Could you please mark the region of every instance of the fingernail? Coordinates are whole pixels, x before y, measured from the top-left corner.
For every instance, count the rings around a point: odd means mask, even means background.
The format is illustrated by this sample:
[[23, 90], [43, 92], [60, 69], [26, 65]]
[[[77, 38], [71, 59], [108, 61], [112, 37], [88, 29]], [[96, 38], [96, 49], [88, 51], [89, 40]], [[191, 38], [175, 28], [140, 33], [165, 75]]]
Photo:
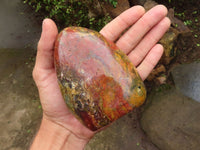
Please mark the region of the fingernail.
[[46, 21], [46, 19], [44, 19], [42, 23], [42, 28], [41, 37], [40, 40], [43, 36], [45, 27]]
[[42, 27], [43, 26], [46, 24], [46, 20], [48, 19], [44, 19], [42, 23]]
[[46, 30], [48, 28], [44, 26], [47, 26], [48, 22], [47, 24], [48, 20], [48, 18], [47, 18], [43, 20], [42, 25], [42, 31]]

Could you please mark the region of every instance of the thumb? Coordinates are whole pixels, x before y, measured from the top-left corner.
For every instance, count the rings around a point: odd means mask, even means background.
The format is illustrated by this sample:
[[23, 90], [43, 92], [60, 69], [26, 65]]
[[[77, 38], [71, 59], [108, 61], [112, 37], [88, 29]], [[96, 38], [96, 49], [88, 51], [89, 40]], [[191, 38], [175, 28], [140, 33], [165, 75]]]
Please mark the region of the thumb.
[[48, 69], [52, 69], [54, 65], [53, 60], [53, 55], [54, 43], [56, 39], [57, 33], [58, 35], [58, 30], [56, 25], [53, 20], [49, 19], [45, 19], [43, 22], [42, 27], [42, 32], [41, 37], [38, 43], [38, 48], [36, 60], [36, 65], [37, 69], [48, 70]]

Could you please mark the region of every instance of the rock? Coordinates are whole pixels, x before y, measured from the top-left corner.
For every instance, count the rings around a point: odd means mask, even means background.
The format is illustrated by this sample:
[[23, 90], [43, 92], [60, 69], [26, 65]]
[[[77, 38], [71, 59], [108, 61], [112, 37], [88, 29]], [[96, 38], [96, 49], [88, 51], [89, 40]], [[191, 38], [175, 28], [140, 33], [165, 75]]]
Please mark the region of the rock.
[[[191, 38], [192, 35], [189, 28], [185, 25], [184, 24], [181, 20], [177, 19], [174, 15], [174, 11], [171, 7], [171, 9], [169, 9], [168, 15], [167, 15], [171, 21], [171, 26], [170, 28], [165, 34], [159, 42], [164, 46], [164, 54], [160, 62], [161, 63], [166, 65], [170, 64], [171, 60], [175, 59], [174, 58], [177, 54], [177, 49], [181, 49], [178, 47], [182, 47], [184, 46], [188, 43]], [[144, 2], [144, 7], [147, 12], [149, 10], [158, 4], [154, 1], [150, 0], [146, 0], [145, 4]]]
[[142, 115], [141, 124], [143, 129], [152, 142], [161, 150], [199, 150], [200, 132], [200, 103], [196, 102], [191, 99], [186, 97], [179, 92], [174, 88], [170, 89], [172, 90], [163, 91], [159, 93], [152, 93], [146, 101], [150, 101]]
[[173, 67], [172, 73], [175, 84], [177, 89], [179, 90], [185, 95], [192, 98], [193, 99], [199, 102], [200, 102], [200, 69], [200, 63], [196, 62], [196, 63], [187, 64], [183, 64], [178, 66], [174, 68]]
[[14, 78], [12, 81], [13, 84], [16, 84], [17, 82], [16, 78], [15, 80]]
[[129, 1], [127, 0], [119, 0], [117, 1], [118, 3], [116, 8], [115, 8], [110, 4], [105, 4], [105, 6], [104, 6], [108, 14], [113, 18], [117, 17], [119, 15], [126, 10], [130, 8]]
[[129, 0], [130, 6], [139, 5], [144, 5], [147, 0]]
[[176, 44], [179, 33], [175, 28], [170, 27], [170, 28], [165, 34], [159, 42], [163, 45], [164, 49], [164, 54], [161, 60], [161, 62], [163, 62], [165, 64], [169, 64], [171, 61], [176, 55], [177, 48], [175, 44]]
[[84, 0], [84, 1], [87, 5], [89, 9], [88, 16], [89, 18], [93, 18], [94, 17], [106, 15], [106, 14], [103, 8], [101, 2], [100, 4], [99, 0], [91, 0], [93, 1]]
[[167, 79], [166, 75], [162, 75], [158, 77], [157, 76], [156, 81], [158, 85], [165, 84], [166, 84], [166, 79]]
[[170, 64], [171, 60], [173, 60], [176, 55], [177, 57], [177, 49], [182, 49], [182, 47], [186, 46], [187, 43], [191, 41], [188, 40], [190, 40], [192, 35], [188, 27], [180, 20], [175, 17], [174, 16], [174, 11], [173, 9], [169, 9], [168, 15], [167, 15], [171, 21], [171, 26], [170, 28], [165, 34], [160, 41], [160, 42], [164, 47], [164, 54], [160, 62], [166, 64], [166, 65]]
[[[171, 61], [176, 55], [176, 49], [177, 51], [176, 45], [178, 36], [180, 33], [176, 28], [170, 27], [170, 28], [165, 34], [159, 42], [163, 45], [164, 49], [164, 54], [160, 62], [162, 64], [168, 65]], [[144, 7], [147, 12], [149, 10], [158, 4], [154, 1], [150, 0], [146, 0], [145, 4], [144, 2]], [[174, 16], [174, 15], [172, 11], [170, 11], [168, 15], [169, 17], [170, 15], [170, 19], [175, 17]], [[153, 80], [153, 76], [152, 76], [150, 77], [149, 78], [149, 79]]]
[[150, 0], [146, 0], [145, 4], [144, 2], [144, 7], [146, 11], [150, 10], [152, 8], [157, 5], [159, 4], [154, 1]]
[[165, 66], [161, 64], [162, 65], [159, 65], [154, 69], [153, 70], [149, 76], [148, 76], [147, 80], [150, 81], [151, 81], [161, 74], [165, 73], [166, 71], [166, 70]]
[[117, 1], [117, 5], [116, 8], [108, 2], [103, 2], [99, 0], [95, 0], [91, 1], [84, 0], [84, 1], [89, 7], [89, 12], [88, 14], [89, 18], [101, 16], [108, 16], [108, 14], [111, 18], [115, 18], [116, 17], [126, 10], [130, 8], [129, 1], [127, 0], [119, 0]]
[[177, 32], [184, 33], [190, 33], [190, 29], [180, 20], [174, 16], [174, 9], [170, 8], [168, 11], [168, 15], [167, 16], [171, 21], [171, 25], [177, 29], [179, 31]]
[[63, 30], [58, 37], [55, 44], [55, 55], [54, 53], [56, 71], [61, 91], [68, 107], [83, 123], [85, 125], [92, 130], [96, 130], [111, 123], [129, 112], [134, 108], [143, 104], [146, 96], [146, 91], [143, 83], [135, 68], [125, 54], [117, 48], [115, 44], [106, 40], [100, 33], [85, 28], [77, 27], [70, 27]]
[[97, 133], [89, 142], [86, 146], [84, 150], [158, 150], [148, 139], [145, 135], [140, 126], [139, 123], [136, 110], [126, 115], [116, 121], [110, 126], [102, 131]]
[[145, 9], [147, 11], [153, 7], [157, 5], [158, 5], [158, 3], [152, 0], [129, 0], [129, 2], [131, 6], [138, 5], [142, 5]]

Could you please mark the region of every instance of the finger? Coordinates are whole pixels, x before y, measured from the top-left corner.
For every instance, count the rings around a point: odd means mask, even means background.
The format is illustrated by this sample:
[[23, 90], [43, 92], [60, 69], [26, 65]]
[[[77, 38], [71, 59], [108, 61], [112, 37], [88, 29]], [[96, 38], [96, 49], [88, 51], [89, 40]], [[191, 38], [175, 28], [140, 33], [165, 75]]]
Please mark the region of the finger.
[[49, 69], [53, 68], [53, 52], [54, 44], [56, 37], [58, 33], [58, 31], [55, 23], [50, 19], [45, 19], [43, 22], [42, 28], [42, 32], [41, 37], [38, 44], [38, 48], [36, 60], [36, 65], [38, 68], [39, 69]]
[[144, 8], [141, 6], [135, 6], [127, 10], [121, 14], [116, 18], [105, 26], [100, 32], [102, 34], [108, 39], [112, 41], [115, 41], [120, 35], [124, 30], [136, 22], [145, 12]]
[[161, 57], [163, 53], [163, 46], [159, 44], [156, 44], [150, 51], [141, 64], [137, 67], [138, 73], [139, 73], [141, 78], [143, 79], [141, 80], [145, 80], [147, 77], [151, 72], [158, 62]]
[[167, 12], [167, 10], [165, 6], [161, 5], [157, 5], [146, 13], [146, 14], [142, 16], [143, 17], [136, 22], [122, 37], [116, 42], [117, 46], [121, 49], [127, 54], [140, 42], [144, 35], [148, 33], [152, 27], [156, 25], [158, 23], [166, 16]]
[[136, 47], [134, 50], [135, 51], [130, 52], [128, 56], [131, 61], [133, 62], [134, 66], [137, 66], [144, 58], [149, 51], [160, 39], [168, 29], [170, 25], [170, 21], [169, 18], [166, 17], [156, 25], [144, 38]]

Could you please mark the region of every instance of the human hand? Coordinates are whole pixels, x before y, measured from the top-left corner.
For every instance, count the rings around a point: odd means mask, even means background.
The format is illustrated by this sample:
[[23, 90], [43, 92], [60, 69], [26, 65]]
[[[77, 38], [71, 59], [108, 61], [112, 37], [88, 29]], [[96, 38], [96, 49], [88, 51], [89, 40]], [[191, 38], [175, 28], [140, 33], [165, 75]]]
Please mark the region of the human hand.
[[[104, 27], [100, 32], [102, 34], [108, 39], [115, 42], [118, 47], [125, 53], [127, 54], [129, 58], [136, 68], [142, 79], [145, 80], [151, 72], [158, 62], [161, 57], [163, 53], [163, 49], [162, 45], [158, 44], [157, 43], [168, 29], [170, 25], [170, 20], [166, 16], [167, 10], [163, 5], [158, 5], [145, 13], [145, 11], [142, 7], [138, 6], [129, 9], [123, 13], [111, 22]], [[129, 28], [120, 38], [118, 37], [128, 28]]]
[[[80, 123], [71, 113], [68, 109], [63, 99], [58, 85], [53, 59], [53, 53], [54, 43], [58, 32], [55, 23], [49, 19], [45, 19], [43, 23], [42, 35], [38, 44], [38, 49], [35, 66], [33, 72], [33, 77], [38, 88], [43, 111], [43, 118], [41, 126], [32, 146], [32, 149], [47, 149], [48, 143], [52, 149], [82, 149], [89, 140], [94, 134], [94, 133]], [[168, 18], [166, 18], [167, 10], [164, 6], [158, 5], [146, 13], [145, 12], [143, 7], [139, 6], [132, 7], [123, 13], [103, 28], [100, 32], [102, 34], [108, 39], [115, 42], [117, 46], [127, 54], [129, 58], [136, 67], [143, 81], [148, 76], [159, 60], [163, 52], [163, 46], [156, 44], [170, 26], [170, 22]], [[121, 37], [120, 35], [128, 28], [129, 28]]]

